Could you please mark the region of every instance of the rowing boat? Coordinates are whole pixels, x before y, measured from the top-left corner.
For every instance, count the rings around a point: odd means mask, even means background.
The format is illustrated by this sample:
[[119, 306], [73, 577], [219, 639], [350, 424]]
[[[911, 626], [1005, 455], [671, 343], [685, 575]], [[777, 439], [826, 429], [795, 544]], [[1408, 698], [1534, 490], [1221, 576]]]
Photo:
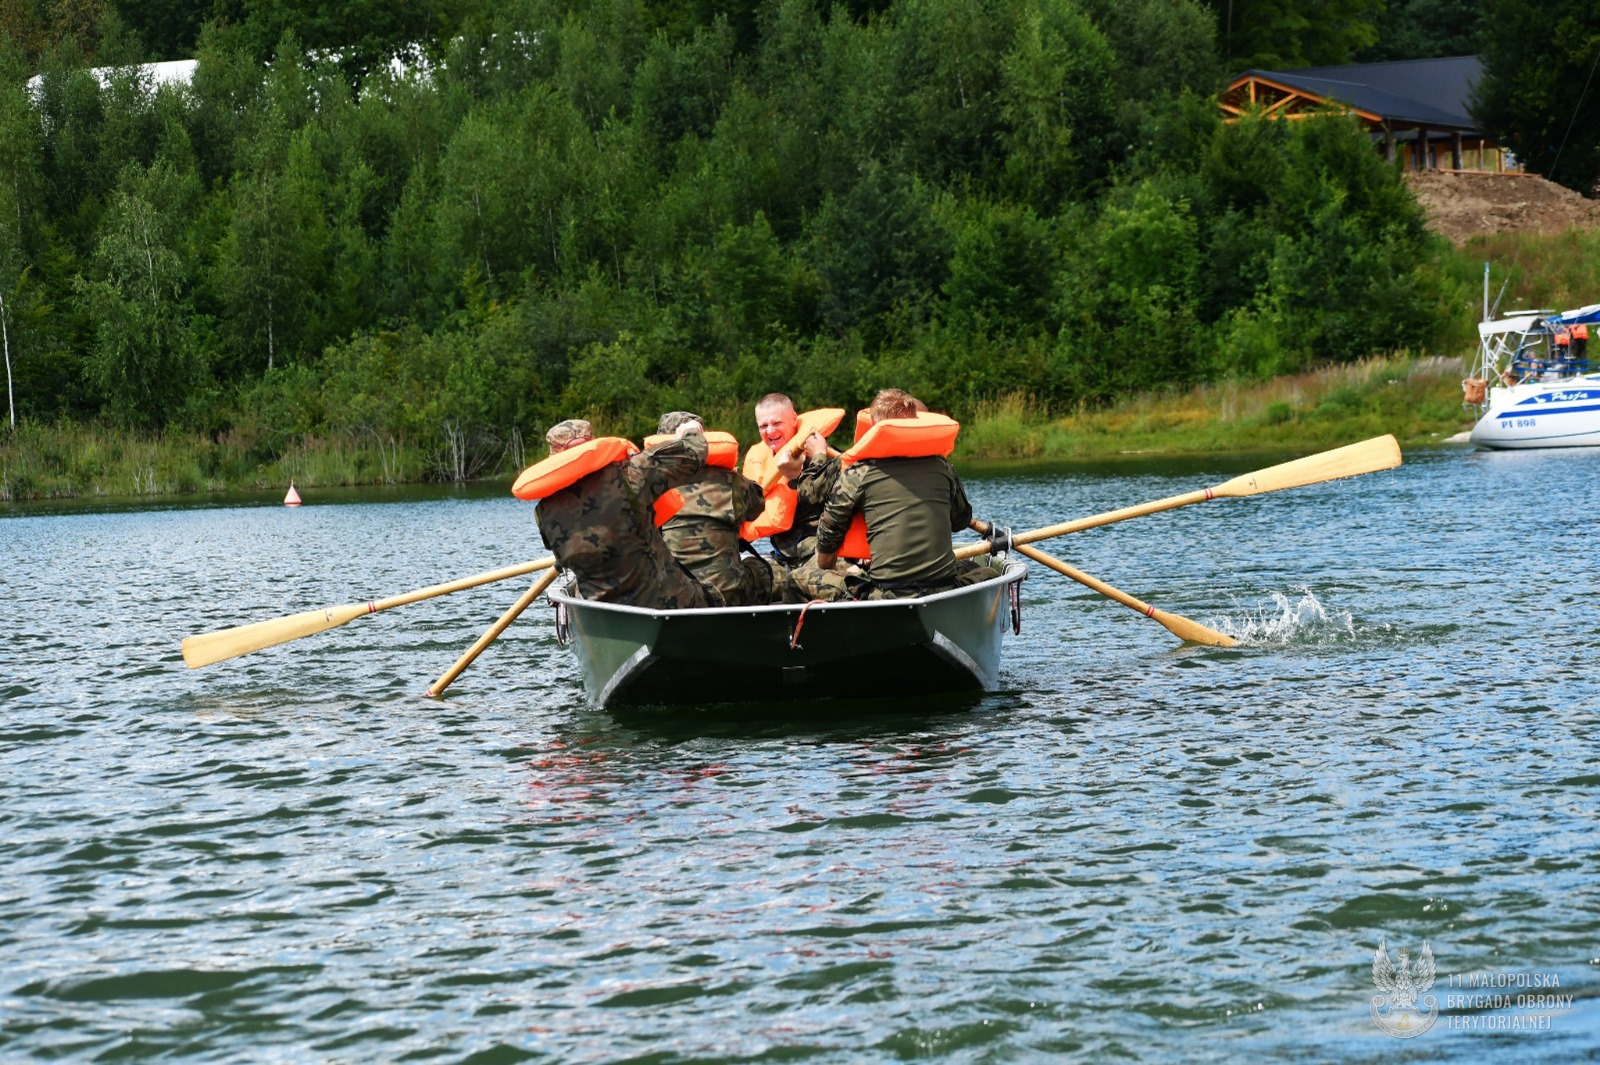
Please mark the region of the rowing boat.
[[1003, 632], [1020, 632], [1020, 587], [1028, 567], [1012, 560], [998, 576], [981, 583], [918, 597], [895, 600], [674, 610], [658, 610], [579, 599], [570, 579], [551, 590], [558, 641], [571, 646], [580, 660], [587, 697], [594, 706], [735, 702], [767, 699], [866, 698], [993, 690], [998, 686]]

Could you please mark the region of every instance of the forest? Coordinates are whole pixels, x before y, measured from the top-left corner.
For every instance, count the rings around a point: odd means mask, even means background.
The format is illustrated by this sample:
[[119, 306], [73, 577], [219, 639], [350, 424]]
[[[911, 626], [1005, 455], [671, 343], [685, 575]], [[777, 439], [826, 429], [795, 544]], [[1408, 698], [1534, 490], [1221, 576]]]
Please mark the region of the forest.
[[[469, 479], [529, 462], [546, 425], [573, 414], [638, 437], [663, 409], [701, 409], [748, 436], [748, 404], [775, 389], [806, 405], [856, 405], [890, 383], [960, 416], [987, 402], [1020, 401], [1042, 413], [1080, 411], [1134, 393], [1351, 363], [1381, 352], [1454, 352], [1470, 341], [1478, 268], [1432, 235], [1396, 171], [1349, 119], [1220, 121], [1214, 92], [1244, 65], [1324, 63], [1457, 52], [1526, 17], [1527, 3], [1223, 0], [895, 0], [891, 2], [548, 0], [370, 5], [355, 13], [309, 0], [220, 0], [203, 19], [178, 3], [12, 0], [0, 16], [0, 319], [12, 436], [37, 427], [93, 429], [95, 440], [176, 437], [213, 449], [195, 487], [235, 480], [296, 450], [336, 441], [358, 453], [348, 480]], [[1514, 125], [1528, 109], [1577, 116], [1571, 100], [1531, 104], [1506, 90], [1525, 54], [1498, 40], [1481, 95]], [[1600, 17], [1565, 1], [1584, 46], [1562, 60], [1580, 67], [1600, 55]], [[1597, 120], [1558, 155], [1593, 187]], [[158, 83], [138, 62], [193, 57], [189, 79]], [[1552, 91], [1591, 109], [1571, 76]]]

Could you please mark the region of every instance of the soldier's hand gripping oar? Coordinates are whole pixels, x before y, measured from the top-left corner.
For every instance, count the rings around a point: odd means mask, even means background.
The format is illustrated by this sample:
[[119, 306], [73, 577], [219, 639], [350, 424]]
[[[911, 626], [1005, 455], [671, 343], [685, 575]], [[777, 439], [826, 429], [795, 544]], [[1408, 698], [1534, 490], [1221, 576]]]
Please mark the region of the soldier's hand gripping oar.
[[552, 556], [515, 565], [365, 603], [333, 606], [185, 638], [182, 642], [183, 659], [191, 669], [326, 631], [365, 615], [549, 568], [555, 564]]
[[[1234, 478], [1213, 487], [1014, 535], [1011, 542], [1018, 546], [1217, 498], [1237, 498], [1319, 483], [1397, 467], [1403, 462], [1398, 444], [1391, 434], [1280, 464]], [[988, 553], [992, 546], [987, 541], [960, 547], [955, 553], [957, 558], [969, 558]]]
[[[1013, 540], [1013, 545], [1021, 554], [1078, 582], [1107, 597], [1157, 621], [1182, 640], [1213, 646], [1233, 646], [1238, 643], [1235, 639], [1192, 620], [1156, 608], [1095, 578], [1032, 546], [1016, 544]], [[974, 519], [970, 526], [981, 535], [988, 535], [988, 525]]]
[[492, 642], [541, 594], [545, 591], [558, 575], [555, 570], [540, 577], [456, 662], [423, 695], [428, 698], [435, 698], [443, 694], [445, 690], [476, 658]]

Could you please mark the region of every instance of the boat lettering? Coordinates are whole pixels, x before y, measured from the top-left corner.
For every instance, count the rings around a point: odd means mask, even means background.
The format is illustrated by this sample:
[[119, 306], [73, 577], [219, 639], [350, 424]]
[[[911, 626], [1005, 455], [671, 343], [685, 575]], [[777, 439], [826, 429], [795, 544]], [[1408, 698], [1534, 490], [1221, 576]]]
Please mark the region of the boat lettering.
[[1518, 418], [1514, 420], [1513, 427], [1518, 429], [1535, 427], [1538, 419], [1529, 417], [1530, 418]]

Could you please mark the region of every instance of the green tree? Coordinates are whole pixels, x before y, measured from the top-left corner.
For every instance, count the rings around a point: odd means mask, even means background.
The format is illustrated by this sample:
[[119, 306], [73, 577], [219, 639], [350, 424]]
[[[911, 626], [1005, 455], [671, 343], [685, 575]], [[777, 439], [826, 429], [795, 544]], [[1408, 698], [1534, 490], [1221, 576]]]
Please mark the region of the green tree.
[[189, 57], [193, 52], [209, 10], [207, 5], [196, 4], [188, 0], [110, 0], [112, 7], [140, 42], [150, 61], [174, 60]]
[[296, 352], [309, 331], [317, 286], [326, 284], [323, 255], [327, 239], [323, 204], [320, 195], [321, 178], [310, 147], [314, 132], [309, 127], [294, 135], [282, 161], [273, 158], [273, 148], [264, 144], [258, 165], [236, 177], [232, 186], [232, 217], [218, 253], [218, 285], [224, 306], [224, 333], [231, 339], [238, 367], [270, 371], [283, 355]]
[[1477, 54], [1482, 48], [1481, 23], [1485, 5], [1481, 0], [1389, 0], [1375, 20], [1376, 40], [1355, 57], [1359, 62], [1373, 62], [1452, 57]]
[[1305, 66], [1345, 64], [1377, 39], [1374, 20], [1383, 9], [1384, 0], [1205, 0], [1217, 17], [1217, 36], [1221, 54], [1231, 74], [1247, 69], [1286, 69]]
[[262, 59], [272, 54], [285, 33], [291, 33], [309, 49], [333, 56], [349, 74], [359, 78], [396, 56], [415, 57], [452, 37], [466, 20], [480, 15], [485, 6], [480, 0], [418, 0], [353, 5], [337, 0], [216, 0], [211, 11], [216, 18], [239, 25], [253, 52]]
[[1112, 126], [1113, 105], [1111, 85], [1114, 57], [1102, 34], [1082, 15], [1069, 5], [1030, 2], [1024, 4], [1015, 38], [1000, 61], [1002, 79], [997, 93], [1008, 130], [1005, 135], [1004, 186], [1010, 195], [1047, 212], [1072, 195], [1083, 195], [1094, 189], [1103, 174], [1106, 158], [1106, 141]]
[[1070, 394], [1102, 399], [1136, 389], [1196, 381], [1208, 371], [1202, 357], [1204, 338], [1198, 317], [1202, 233], [1190, 202], [1171, 198], [1161, 183], [1147, 182], [1123, 194], [1102, 214], [1079, 253], [1068, 262], [1060, 290], [1062, 303], [1058, 311], [1065, 326], [1057, 345], [1058, 373]]
[[821, 320], [837, 337], [859, 331], [873, 346], [884, 341], [887, 315], [894, 310], [920, 312], [929, 309], [946, 278], [949, 236], [933, 217], [934, 192], [925, 182], [896, 173], [881, 164], [868, 163], [857, 184], [837, 196], [830, 195], [808, 221], [803, 254], [822, 278]]
[[1083, 5], [1115, 55], [1115, 69], [1105, 80], [1114, 87], [1118, 144], [1146, 148], [1153, 132], [1144, 127], [1169, 117], [1171, 104], [1185, 92], [1204, 97], [1215, 114], [1214, 94], [1226, 78], [1217, 50], [1215, 19], [1202, 0], [1085, 0]]
[[993, 105], [1001, 84], [1000, 57], [1013, 32], [1013, 20], [1005, 6], [974, 0], [903, 0], [894, 7], [877, 57], [895, 75], [886, 92], [873, 93], [877, 121], [888, 134], [890, 150], [880, 154], [893, 167], [939, 183], [959, 173], [981, 173], [1000, 125], [1000, 111]]
[[1592, 197], [1600, 171], [1600, 8], [1588, 0], [1552, 0], [1535, 4], [1526, 0], [1490, 0], [1482, 16], [1483, 76], [1472, 99], [1472, 113], [1495, 138], [1510, 148], [1530, 170]]
[[144, 426], [160, 426], [181, 410], [199, 376], [200, 364], [192, 337], [186, 268], [191, 260], [183, 246], [185, 221], [191, 215], [199, 190], [194, 175], [180, 173], [163, 158], [144, 171], [132, 167], [111, 199], [93, 258], [93, 277], [80, 279], [77, 287], [93, 323], [93, 337], [84, 368], [108, 409], [123, 421]]
[[201, 29], [196, 54], [196, 66], [189, 85], [188, 123], [203, 179], [207, 184], [229, 177], [241, 166], [236, 156], [250, 147], [254, 126], [259, 119], [265, 80], [262, 68], [246, 48], [237, 30], [209, 22]]
[[22, 336], [17, 328], [30, 260], [27, 249], [32, 231], [38, 227], [39, 187], [42, 153], [40, 125], [25, 83], [25, 59], [17, 48], [0, 43], [0, 348], [3, 352], [6, 381], [6, 412], [9, 424], [15, 428], [15, 380], [20, 359]]

